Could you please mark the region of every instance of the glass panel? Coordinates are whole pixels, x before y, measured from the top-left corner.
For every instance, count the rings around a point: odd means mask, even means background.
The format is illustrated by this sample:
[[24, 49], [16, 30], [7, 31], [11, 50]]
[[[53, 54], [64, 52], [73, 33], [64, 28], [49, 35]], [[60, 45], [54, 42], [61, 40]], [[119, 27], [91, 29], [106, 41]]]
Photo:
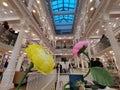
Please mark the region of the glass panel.
[[52, 5], [56, 5], [57, 3], [57, 1], [53, 1], [52, 3], [51, 1]]
[[62, 29], [64, 30], [65, 29], [72, 29], [72, 28], [71, 24], [70, 26], [65, 25], [67, 26], [62, 27], [60, 26], [56, 26], [56, 29], [60, 29], [58, 30]]
[[77, 0], [70, 0], [70, 3], [75, 4], [75, 1]]
[[57, 9], [57, 5], [55, 5], [54, 4], [53, 9]]
[[65, 2], [64, 7], [68, 7], [68, 3], [67, 5]]
[[69, 3], [69, 0], [64, 0], [64, 3]]
[[[51, 8], [53, 12], [52, 13], [55, 15], [53, 16], [54, 22], [54, 24], [56, 28], [54, 29], [61, 31], [59, 33], [63, 32], [63, 30], [66, 32], [72, 33], [73, 31], [72, 30], [74, 18], [74, 14], [69, 13], [71, 12], [75, 13], [76, 8], [76, 4], [77, 0], [50, 0], [51, 2]], [[54, 13], [58, 14], [56, 16]], [[58, 32], [57, 33], [58, 35]]]
[[64, 8], [64, 11], [68, 11], [68, 8]]
[[63, 11], [63, 8], [60, 8], [59, 11]]
[[70, 6], [68, 7], [75, 8], [75, 5], [70, 4]]
[[63, 7], [63, 4], [58, 4], [58, 7], [61, 8]]
[[63, 0], [58, 0], [58, 3], [63, 3]]

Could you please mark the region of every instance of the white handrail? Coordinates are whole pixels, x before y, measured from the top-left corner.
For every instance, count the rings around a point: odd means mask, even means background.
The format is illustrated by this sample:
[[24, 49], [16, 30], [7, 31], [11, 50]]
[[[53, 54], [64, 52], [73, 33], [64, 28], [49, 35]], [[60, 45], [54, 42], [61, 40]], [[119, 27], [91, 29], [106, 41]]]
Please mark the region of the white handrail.
[[60, 67], [58, 67], [57, 79], [56, 88], [56, 90], [59, 90], [59, 83], [60, 71]]

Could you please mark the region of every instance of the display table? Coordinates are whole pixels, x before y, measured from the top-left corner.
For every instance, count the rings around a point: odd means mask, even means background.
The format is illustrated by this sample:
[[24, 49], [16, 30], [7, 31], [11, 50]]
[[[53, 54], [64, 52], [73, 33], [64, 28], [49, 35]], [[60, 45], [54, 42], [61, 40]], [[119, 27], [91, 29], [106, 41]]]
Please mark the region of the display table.
[[16, 71], [15, 74], [13, 81], [14, 84], [18, 84], [22, 78], [25, 72], [23, 71]]

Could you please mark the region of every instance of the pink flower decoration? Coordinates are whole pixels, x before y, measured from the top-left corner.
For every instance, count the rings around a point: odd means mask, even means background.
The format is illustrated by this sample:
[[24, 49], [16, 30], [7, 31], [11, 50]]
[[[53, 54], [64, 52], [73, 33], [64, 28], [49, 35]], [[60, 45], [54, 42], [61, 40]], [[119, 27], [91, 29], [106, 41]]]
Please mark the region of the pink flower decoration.
[[74, 57], [78, 57], [78, 53], [80, 49], [81, 49], [85, 46], [86, 48], [88, 45], [88, 41], [81, 41], [77, 43], [73, 48], [72, 52]]

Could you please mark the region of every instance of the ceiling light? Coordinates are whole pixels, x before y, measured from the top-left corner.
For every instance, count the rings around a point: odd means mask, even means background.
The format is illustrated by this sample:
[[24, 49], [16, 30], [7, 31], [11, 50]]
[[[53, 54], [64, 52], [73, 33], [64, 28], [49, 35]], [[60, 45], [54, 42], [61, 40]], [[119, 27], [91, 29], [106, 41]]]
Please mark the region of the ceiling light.
[[30, 31], [26, 30], [24, 31], [27, 33]]
[[72, 39], [74, 37], [69, 37], [69, 39]]
[[118, 18], [117, 16], [116, 20], [120, 19]]
[[5, 2], [2, 3], [2, 4], [7, 7], [9, 5]]
[[66, 52], [64, 55], [68, 55]]
[[26, 55], [25, 51], [24, 54]]
[[91, 3], [93, 0], [90, 0]]
[[97, 30], [96, 32], [98, 35], [99, 31], [99, 30]]
[[113, 27], [116, 27], [116, 24], [114, 24]]
[[93, 40], [91, 40], [90, 43], [93, 43]]
[[34, 32], [33, 34], [32, 32], [32, 36], [35, 36]]
[[35, 12], [36, 14], [36, 10], [32, 10], [34, 14]]
[[5, 14], [7, 14], [6, 10], [4, 13]]
[[12, 9], [11, 11], [10, 9], [10, 13], [13, 13]]
[[111, 24], [111, 22], [108, 23]]
[[101, 26], [104, 27], [104, 25]]
[[60, 36], [59, 39], [62, 39]]
[[91, 6], [90, 11], [93, 11], [94, 9], [94, 7], [92, 7]]
[[37, 0], [38, 5], [40, 2], [41, 1]]
[[110, 54], [114, 53], [112, 52], [114, 51], [109, 51]]
[[17, 33], [19, 32], [15, 30], [15, 33]]
[[10, 53], [13, 51], [10, 51], [12, 50], [8, 51]]
[[63, 55], [61, 52], [60, 55]]

